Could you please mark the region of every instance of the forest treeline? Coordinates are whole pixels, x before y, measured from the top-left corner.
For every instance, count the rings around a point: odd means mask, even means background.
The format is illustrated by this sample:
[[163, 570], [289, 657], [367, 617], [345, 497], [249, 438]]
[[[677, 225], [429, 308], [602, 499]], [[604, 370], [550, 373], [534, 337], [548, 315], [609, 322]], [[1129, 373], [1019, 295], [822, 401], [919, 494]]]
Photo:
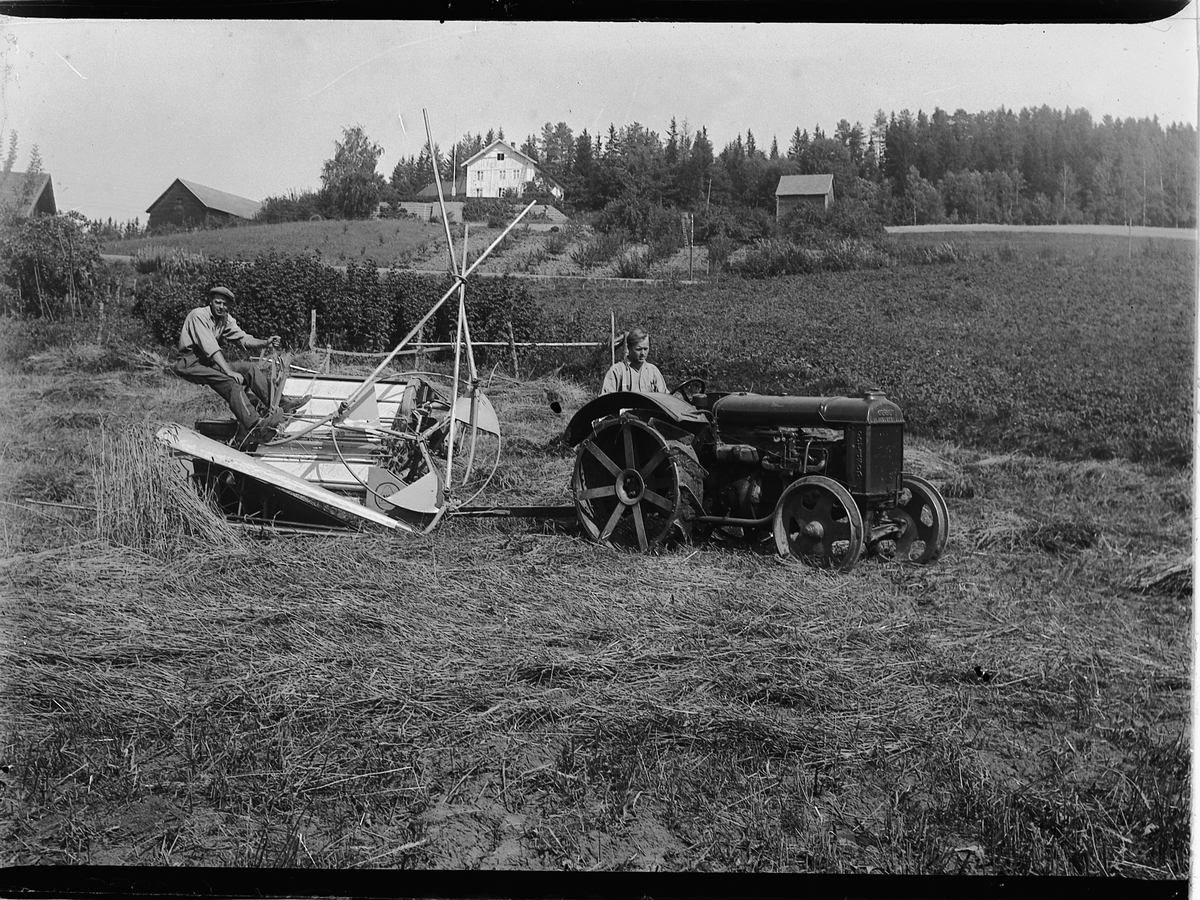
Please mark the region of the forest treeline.
[[[797, 127], [782, 146], [774, 135], [765, 146], [749, 129], [716, 151], [706, 128], [693, 129], [673, 119], [664, 135], [637, 123], [608, 129], [605, 135], [575, 134], [566, 122], [550, 123], [515, 145], [565, 189], [568, 204], [580, 210], [600, 210], [615, 200], [638, 200], [690, 210], [717, 205], [774, 211], [778, 178], [791, 174], [833, 174], [835, 197], [859, 200], [873, 208], [885, 224], [984, 222], [1023, 224], [1080, 223], [1191, 226], [1196, 222], [1196, 132], [1191, 123], [1163, 125], [1156, 118], [1094, 120], [1087, 109], [1038, 107], [969, 113], [961, 109], [877, 114], [869, 127], [840, 120], [832, 134]], [[411, 194], [432, 181], [428, 147], [419, 154], [399, 160], [386, 183], [380, 175], [381, 198]], [[439, 151], [442, 178], [451, 181], [453, 167], [504, 135], [499, 129], [482, 134], [465, 134], [450, 153]]]

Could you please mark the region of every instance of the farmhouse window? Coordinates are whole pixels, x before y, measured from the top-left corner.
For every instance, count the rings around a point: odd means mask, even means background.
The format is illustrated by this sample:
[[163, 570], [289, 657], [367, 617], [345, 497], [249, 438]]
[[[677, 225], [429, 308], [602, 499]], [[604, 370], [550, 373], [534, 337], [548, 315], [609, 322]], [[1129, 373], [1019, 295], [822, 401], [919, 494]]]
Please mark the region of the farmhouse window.
[[501, 161], [505, 160], [505, 153], [501, 152], [497, 152], [497, 161]]

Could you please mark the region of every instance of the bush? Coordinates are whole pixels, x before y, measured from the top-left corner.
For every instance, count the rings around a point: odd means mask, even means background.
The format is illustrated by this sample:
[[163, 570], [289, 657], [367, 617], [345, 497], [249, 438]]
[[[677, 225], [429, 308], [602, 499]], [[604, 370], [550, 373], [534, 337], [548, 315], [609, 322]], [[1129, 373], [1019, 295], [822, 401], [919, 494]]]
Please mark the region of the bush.
[[551, 259], [551, 254], [547, 251], [545, 247], [536, 247], [527, 252], [518, 264], [518, 268], [526, 272], [531, 272]]
[[730, 268], [740, 275], [753, 278], [762, 278], [793, 274], [806, 274], [817, 269], [815, 254], [810, 251], [805, 251], [789, 241], [769, 240], [757, 242], [740, 262]]
[[649, 276], [650, 265], [648, 259], [634, 249], [630, 249], [620, 255], [617, 261], [617, 276], [624, 278], [645, 278]]
[[473, 222], [487, 221], [490, 225], [493, 220], [503, 222], [505, 226], [515, 214], [511, 201], [494, 198], [468, 198], [463, 201], [462, 217], [464, 221]]
[[585, 270], [608, 262], [613, 259], [625, 244], [624, 233], [600, 233], [590, 241], [573, 251], [571, 255], [571, 260]]
[[843, 239], [874, 240], [882, 238], [886, 232], [878, 213], [870, 206], [858, 200], [844, 199], [835, 203], [828, 210], [806, 204], [801, 204], [789, 212], [780, 223], [780, 230], [793, 241], [803, 245], [819, 246]]
[[610, 201], [594, 218], [595, 229], [604, 235], [619, 234], [631, 240], [642, 241], [647, 238], [651, 206], [648, 201], [625, 198]]
[[746, 277], [761, 278], [812, 273], [818, 271], [841, 271], [863, 268], [880, 268], [891, 264], [891, 257], [887, 252], [866, 242], [858, 240], [831, 241], [820, 247], [800, 246], [789, 240], [758, 241], [740, 262], [730, 267], [735, 272]]
[[139, 280], [135, 290], [134, 314], [142, 319], [155, 340], [165, 346], [172, 347], [176, 346], [183, 320], [189, 311], [205, 302], [206, 279], [202, 276], [194, 276], [184, 279], [168, 279], [164, 277], [153, 277]]
[[708, 239], [707, 245], [707, 256], [711, 272], [720, 272], [726, 267], [735, 247], [734, 241], [725, 234], [718, 234]]
[[649, 256], [652, 261], [661, 261], [669, 258], [684, 245], [684, 239], [679, 212], [673, 209], [665, 209], [661, 207], [651, 207], [647, 229], [646, 241], [649, 247]]
[[746, 245], [756, 240], [772, 239], [776, 234], [777, 228], [773, 217], [764, 210], [745, 207], [714, 207], [709, 211], [696, 214], [694, 226], [696, 242], [705, 243], [720, 235], [729, 237], [736, 246]]
[[98, 270], [102, 268], [99, 241], [87, 228], [87, 219], [73, 211], [63, 215], [30, 217], [7, 222], [0, 226], [0, 279], [11, 290], [0, 293], [4, 313], [37, 315], [53, 318], [66, 314], [81, 315], [84, 305], [90, 305], [99, 289]]
[[140, 274], [149, 274], [160, 273], [169, 278], [189, 277], [202, 274], [207, 266], [207, 259], [203, 253], [186, 251], [182, 248], [151, 244], [137, 249], [133, 263], [135, 271]]
[[949, 242], [941, 242], [934, 245], [920, 245], [902, 244], [890, 251], [892, 256], [901, 263], [915, 265], [925, 265], [960, 262], [970, 259], [972, 255], [969, 249], [961, 243]]
[[554, 257], [560, 256], [568, 247], [574, 236], [574, 230], [569, 227], [565, 230], [559, 230], [556, 225], [548, 234], [544, 246], [546, 252], [549, 256]]
[[[133, 311], [144, 320], [156, 340], [169, 347], [175, 345], [184, 316], [192, 309], [206, 302], [206, 288], [220, 282], [235, 292], [232, 312], [246, 332], [261, 337], [279, 333], [287, 347], [306, 346], [310, 327], [310, 310], [317, 310], [319, 343], [340, 349], [377, 352], [394, 346], [453, 283], [447, 276], [433, 276], [401, 271], [380, 272], [372, 260], [349, 263], [344, 274], [312, 256], [287, 257], [272, 252], [248, 262], [213, 258], [204, 273], [173, 279], [156, 274], [141, 280]], [[518, 340], [531, 338], [537, 331], [541, 315], [526, 289], [509, 279], [473, 279], [466, 295], [473, 340], [506, 340], [509, 320]], [[451, 340], [458, 306], [453, 299], [448, 300], [430, 323], [437, 340]]]
[[312, 190], [298, 193], [294, 190], [283, 196], [266, 198], [253, 221], [265, 223], [274, 223], [304, 221], [310, 221], [315, 216], [323, 216], [327, 214], [320, 195]]

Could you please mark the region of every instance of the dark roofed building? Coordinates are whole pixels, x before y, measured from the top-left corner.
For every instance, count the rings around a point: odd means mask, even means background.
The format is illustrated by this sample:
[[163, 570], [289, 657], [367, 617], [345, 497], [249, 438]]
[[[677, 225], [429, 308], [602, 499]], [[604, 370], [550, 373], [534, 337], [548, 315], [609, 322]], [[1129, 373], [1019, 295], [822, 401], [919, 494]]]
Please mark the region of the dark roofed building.
[[14, 209], [19, 216], [28, 217], [39, 214], [55, 215], [57, 211], [51, 176], [47, 173], [24, 173], [10, 172], [0, 174], [0, 209]]
[[[457, 190], [462, 188], [462, 182], [442, 181], [442, 193], [444, 198], [451, 198], [456, 194]], [[438, 195], [436, 182], [432, 182], [417, 192], [416, 196], [423, 199], [436, 199]]]
[[833, 200], [833, 174], [820, 174], [818, 175], [790, 175], [781, 177], [776, 191], [777, 211], [777, 219], [782, 217], [802, 203], [817, 205], [827, 210]]
[[208, 225], [223, 225], [252, 220], [262, 206], [260, 202], [178, 178], [170, 186], [147, 210], [149, 214], [148, 229], [170, 225], [178, 227], [196, 227]]

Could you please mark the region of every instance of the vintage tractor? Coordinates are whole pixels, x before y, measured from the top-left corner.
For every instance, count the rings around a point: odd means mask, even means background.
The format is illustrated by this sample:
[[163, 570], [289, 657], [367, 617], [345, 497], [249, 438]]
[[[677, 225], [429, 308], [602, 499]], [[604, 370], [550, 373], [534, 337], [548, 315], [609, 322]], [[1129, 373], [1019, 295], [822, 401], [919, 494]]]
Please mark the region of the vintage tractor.
[[567, 442], [577, 448], [571, 490], [580, 523], [593, 540], [649, 551], [671, 542], [713, 535], [755, 543], [772, 539], [778, 552], [823, 567], [849, 571], [864, 552], [918, 564], [935, 561], [945, 548], [949, 515], [942, 496], [930, 482], [903, 471], [904, 418], [899, 407], [874, 390], [857, 397], [774, 396], [740, 392], [709, 392], [701, 379], [688, 379], [669, 394], [619, 392], [601, 395], [581, 408], [568, 425]]

